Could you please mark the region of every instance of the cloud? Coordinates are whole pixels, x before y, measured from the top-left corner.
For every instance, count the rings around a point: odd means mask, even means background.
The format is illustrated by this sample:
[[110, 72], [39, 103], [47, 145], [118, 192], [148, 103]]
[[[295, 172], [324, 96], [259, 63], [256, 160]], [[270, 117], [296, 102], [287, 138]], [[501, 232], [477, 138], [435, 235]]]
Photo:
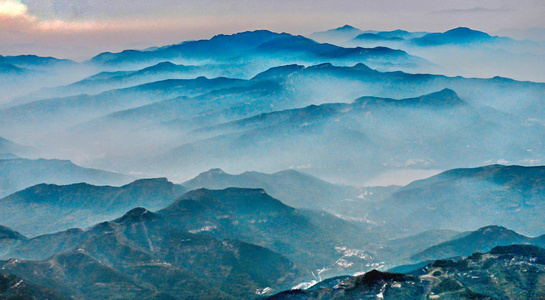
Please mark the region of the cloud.
[[496, 13], [511, 12], [516, 10], [510, 8], [506, 6], [502, 6], [504, 7], [494, 9], [481, 7], [477, 7], [465, 9], [452, 9], [433, 11], [429, 14], [467, 14], [488, 13]]
[[28, 7], [19, 1], [15, 0], [0, 0], [0, 41], [3, 42], [8, 36], [17, 35], [22, 32], [26, 32], [32, 28], [37, 24], [37, 18], [28, 14]]
[[2, 0], [4, 1], [0, 1], [0, 16], [5, 17], [14, 17], [21, 16], [26, 14], [28, 10], [28, 7], [19, 1], [15, 0]]
[[27, 5], [17, 0], [0, 0], [0, 33], [7, 31], [14, 32], [19, 32], [32, 33], [36, 34], [50, 32], [78, 32], [92, 30], [107, 30], [111, 24], [107, 24], [91, 21], [83, 21], [67, 20], [59, 18], [46, 18], [32, 14]]

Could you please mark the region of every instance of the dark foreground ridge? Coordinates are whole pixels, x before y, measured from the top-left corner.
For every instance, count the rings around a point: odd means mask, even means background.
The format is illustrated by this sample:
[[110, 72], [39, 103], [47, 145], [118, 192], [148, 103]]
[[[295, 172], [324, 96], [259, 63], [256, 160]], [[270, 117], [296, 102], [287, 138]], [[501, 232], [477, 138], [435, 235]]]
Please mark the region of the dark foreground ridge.
[[280, 293], [266, 299], [419, 299], [542, 299], [545, 295], [545, 287], [538, 283], [545, 279], [545, 249], [530, 245], [512, 245], [497, 247], [488, 253], [476, 253], [465, 259], [457, 261], [451, 260], [438, 260], [417, 271], [407, 274], [386, 273], [374, 270], [360, 276], [349, 278], [332, 287], [328, 286], [319, 289], [293, 290]]

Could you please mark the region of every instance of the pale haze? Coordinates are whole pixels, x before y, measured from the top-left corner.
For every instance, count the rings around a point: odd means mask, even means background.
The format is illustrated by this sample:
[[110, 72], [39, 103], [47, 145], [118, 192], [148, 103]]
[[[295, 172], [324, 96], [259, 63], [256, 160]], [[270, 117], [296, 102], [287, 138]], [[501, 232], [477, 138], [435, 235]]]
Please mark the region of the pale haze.
[[528, 38], [533, 31], [535, 40], [539, 38], [540, 28], [545, 28], [545, 6], [543, 1], [484, 0], [472, 1], [438, 1], [432, 0], [410, 1], [378, 1], [374, 0], [318, 1], [265, 1], [261, 0], [251, 1], [173, 1], [169, 0], [143, 1], [119, 0], [115, 1], [47, 0], [0, 0], [0, 55], [36, 54], [83, 60], [104, 51], [118, 51], [129, 48], [142, 48], [177, 43], [185, 40], [209, 38], [218, 33], [226, 34], [248, 30], [261, 29], [304, 35], [348, 24], [364, 30], [392, 30], [400, 28], [411, 31], [444, 31], [460, 26], [464, 26], [494, 34], [510, 35], [515, 38]]

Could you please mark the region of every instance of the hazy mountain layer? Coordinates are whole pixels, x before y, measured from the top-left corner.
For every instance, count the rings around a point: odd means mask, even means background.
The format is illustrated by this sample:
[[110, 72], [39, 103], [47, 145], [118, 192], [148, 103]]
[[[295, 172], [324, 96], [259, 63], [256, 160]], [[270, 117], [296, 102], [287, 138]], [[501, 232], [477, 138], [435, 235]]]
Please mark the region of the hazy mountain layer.
[[288, 170], [270, 174], [255, 172], [247, 172], [237, 175], [233, 175], [226, 173], [220, 169], [211, 169], [186, 182], [182, 183], [183, 186], [189, 189], [205, 188], [210, 189], [224, 189], [229, 187], [258, 188], [264, 189], [270, 195], [278, 199], [282, 199], [283, 203], [297, 208], [318, 209], [336, 213], [347, 212], [357, 205], [354, 201], [373, 201], [387, 196], [380, 194], [380, 188], [358, 188], [350, 186], [335, 185], [306, 174], [293, 170]]
[[[4, 132], [33, 144], [49, 157], [56, 156], [85, 158], [86, 164], [126, 172], [147, 173], [151, 176], [167, 176], [176, 180], [184, 181], [207, 169], [218, 167], [234, 172], [243, 172], [250, 169], [271, 172], [292, 168], [297, 168], [329, 180], [360, 185], [370, 179], [396, 169], [432, 170], [453, 168], [461, 165], [483, 165], [500, 161], [521, 164], [539, 164], [542, 159], [541, 147], [543, 131], [541, 99], [545, 94], [544, 84], [519, 82], [501, 78], [485, 79], [452, 78], [433, 75], [377, 72], [361, 64], [348, 68], [325, 64], [311, 67], [289, 66], [272, 69], [257, 76], [250, 81], [222, 79], [156, 82], [137, 87], [109, 92], [100, 95], [40, 101], [3, 110], [8, 116], [1, 127]], [[265, 141], [271, 145], [241, 145], [236, 141], [241, 138], [240, 131], [211, 131], [208, 127], [274, 112], [268, 119], [279, 117], [282, 110], [305, 107], [312, 103], [351, 102], [362, 95], [377, 95], [396, 98], [416, 97], [421, 93], [435, 92], [444, 86], [456, 91], [461, 100], [471, 105], [445, 118], [435, 112], [431, 115], [419, 116], [412, 110], [400, 105], [396, 110], [384, 110], [361, 129], [350, 124], [348, 131], [330, 138], [325, 134], [320, 136], [330, 141], [349, 135], [347, 143], [352, 151], [335, 151], [327, 154], [328, 160], [314, 161], [318, 151], [307, 152], [314, 147], [315, 138], [298, 130], [282, 133], [288, 145], [274, 137]], [[171, 158], [179, 155], [162, 155], [170, 149], [184, 145], [199, 146], [218, 138], [223, 139], [238, 149], [233, 161], [208, 159], [208, 148], [193, 159], [197, 164], [189, 166], [187, 160], [180, 164]], [[407, 152], [398, 134], [414, 125], [410, 122], [422, 124], [412, 134], [435, 142]], [[434, 135], [443, 133], [430, 131], [446, 126], [458, 136], [465, 135], [462, 139], [452, 140], [456, 145], [442, 144], [441, 138], [434, 140]], [[291, 149], [289, 153], [298, 153], [303, 157], [291, 157], [289, 161], [275, 162], [280, 157], [267, 154], [277, 148], [286, 149]], [[259, 161], [246, 164], [249, 160], [240, 155], [259, 157]], [[475, 135], [477, 146], [467, 133], [477, 127]], [[265, 147], [257, 156], [253, 156], [254, 147]], [[194, 96], [160, 100], [180, 94]], [[112, 101], [119, 95], [126, 97], [126, 101]], [[355, 164], [350, 163], [353, 155], [359, 155]], [[143, 100], [154, 102], [148, 105], [139, 106]], [[380, 153], [371, 161], [372, 155], [376, 150]], [[466, 153], [454, 160], [456, 153]], [[331, 172], [340, 168], [347, 171]], [[454, 118], [457, 113], [464, 117]], [[396, 149], [404, 152], [400, 156]], [[31, 115], [37, 115], [33, 122]]]
[[532, 167], [492, 165], [475, 168], [450, 170], [430, 178], [414, 182], [396, 191], [391, 198], [380, 203], [370, 215], [374, 218], [390, 225], [399, 225], [407, 232], [415, 233], [425, 230], [441, 228], [464, 231], [492, 224], [501, 225], [521, 233], [535, 236], [543, 233], [544, 220], [540, 212], [543, 208], [545, 196], [543, 182], [545, 167]]
[[35, 100], [84, 94], [96, 94], [110, 90], [130, 87], [152, 82], [160, 81], [170, 79], [192, 79], [201, 76], [212, 78], [234, 74], [230, 73], [223, 69], [235, 67], [231, 66], [212, 65], [208, 66], [177, 65], [167, 61], [135, 71], [127, 71], [105, 72], [98, 73], [68, 85], [51, 88], [45, 88], [16, 100], [17, 103], [28, 102]]
[[423, 261], [435, 259], [450, 258], [459, 256], [466, 257], [475, 252], [487, 252], [497, 246], [506, 246], [514, 244], [532, 244], [541, 247], [545, 246], [545, 236], [533, 238], [518, 234], [515, 232], [499, 226], [487, 226], [473, 232], [467, 233], [459, 238], [433, 246], [423, 251], [411, 256], [411, 259], [415, 261]]
[[33, 151], [28, 147], [26, 147], [18, 144], [6, 139], [0, 137], [0, 159], [9, 159], [18, 158], [19, 155], [27, 155], [31, 153]]
[[0, 257], [2, 257], [20, 245], [28, 239], [24, 236], [8, 227], [0, 225]]
[[[150, 159], [150, 172], [177, 172], [171, 168], [195, 171], [217, 167], [233, 170], [249, 169], [258, 166], [264, 170], [297, 168], [331, 181], [349, 181], [353, 184], [359, 184], [383, 172], [394, 169], [448, 169], [463, 162], [470, 165], [481, 165], [491, 160], [501, 159], [520, 161], [539, 158], [541, 154], [540, 142], [544, 133], [542, 125], [529, 125], [517, 117], [489, 109], [468, 105], [451, 90], [446, 89], [439, 92], [415, 98], [398, 100], [368, 97], [361, 98], [350, 104], [336, 103], [275, 112], [197, 130], [187, 133], [189, 142]], [[344, 172], [331, 172], [341, 167]]]
[[85, 168], [78, 166], [67, 160], [51, 160], [41, 159], [33, 160], [16, 158], [18, 159], [6, 159], [0, 160], [0, 197], [6, 196], [10, 194], [23, 189], [40, 183], [61, 184], [67, 184], [83, 182], [99, 185], [119, 185], [129, 183], [133, 179], [121, 174], [95, 169]]
[[426, 59], [440, 66], [440, 73], [447, 75], [458, 75], [470, 77], [485, 77], [500, 76], [518, 79], [543, 82], [543, 58], [545, 54], [545, 48], [543, 43], [528, 40], [520, 41], [505, 37], [492, 36], [484, 32], [474, 30], [464, 27], [459, 27], [444, 32], [436, 33], [428, 33], [408, 32], [401, 30], [389, 32], [368, 32], [361, 34], [350, 41], [346, 40], [341, 45], [351, 47], [386, 47], [403, 50]]
[[5, 56], [0, 56], [0, 74], [2, 78], [0, 81], [0, 87], [3, 91], [0, 97], [0, 105], [7, 103], [13, 98], [47, 86], [54, 86], [62, 84], [67, 84], [91, 74], [95, 71], [94, 67], [83, 65], [70, 60], [53, 58], [54, 57], [41, 57], [33, 55]]
[[93, 96], [86, 95], [40, 100], [7, 108], [0, 111], [2, 118], [0, 122], [2, 128], [10, 128], [10, 134], [21, 131], [20, 127], [27, 129], [34, 127], [38, 124], [50, 126], [49, 130], [62, 128], [113, 112], [132, 108], [171, 98], [183, 96], [194, 96], [214, 90], [229, 87], [245, 85], [245, 81], [225, 78], [208, 79], [204, 77], [199, 77], [195, 79], [175, 79], [159, 81], [128, 88], [109, 91]]
[[308, 36], [312, 39], [322, 43], [331, 43], [341, 45], [345, 42], [354, 38], [359, 35], [363, 33], [363, 31], [350, 25], [346, 25], [341, 27], [321, 32], [316, 32]]
[[85, 228], [99, 222], [114, 218], [135, 207], [142, 206], [155, 210], [162, 208], [173, 202], [178, 197], [182, 195], [185, 189], [169, 182], [165, 179], [142, 179], [120, 187], [106, 186], [96, 186], [85, 183], [81, 183], [63, 186], [48, 184], [40, 184], [15, 193], [0, 200], [0, 218], [3, 224], [9, 226], [26, 235], [32, 236], [64, 230], [75, 227]]
[[209, 40], [189, 41], [180, 44], [162, 47], [152, 51], [145, 51], [129, 50], [118, 53], [103, 53], [91, 59], [89, 63], [105, 67], [122, 68], [151, 65], [167, 60], [176, 63], [194, 63], [223, 62], [238, 63], [251, 62], [255, 74], [273, 66], [292, 63], [302, 63], [313, 64], [325, 62], [333, 62], [345, 65], [360, 62], [366, 63], [378, 68], [391, 69], [393, 65], [398, 69], [414, 69], [432, 66], [427, 61], [410, 55], [402, 51], [385, 48], [344, 48], [328, 44], [321, 44], [307, 38], [286, 33], [276, 33], [265, 30], [245, 32], [230, 35], [218, 35]]

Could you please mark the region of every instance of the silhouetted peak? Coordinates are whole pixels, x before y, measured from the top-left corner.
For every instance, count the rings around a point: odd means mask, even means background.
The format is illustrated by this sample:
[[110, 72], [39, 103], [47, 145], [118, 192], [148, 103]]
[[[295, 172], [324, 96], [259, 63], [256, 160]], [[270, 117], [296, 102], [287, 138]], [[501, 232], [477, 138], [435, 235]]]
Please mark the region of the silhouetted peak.
[[213, 168], [209, 170], [200, 174], [201, 175], [206, 175], [204, 174], [213, 175], [217, 175], [226, 174], [222, 169], [218, 168]]
[[120, 218], [115, 221], [117, 223], [123, 223], [129, 221], [140, 221], [144, 219], [153, 219], [157, 217], [157, 215], [142, 207], [137, 207], [133, 209], [132, 209]]
[[27, 239], [26, 237], [10, 228], [5, 226], [0, 225], [0, 241], [4, 239], [20, 240], [24, 240]]
[[236, 37], [247, 36], [266, 35], [277, 35], [279, 34], [268, 30], [262, 29], [259, 30], [247, 31], [246, 31], [235, 33], [230, 35], [222, 34], [215, 35], [212, 39], [220, 37]]
[[485, 41], [492, 37], [486, 33], [479, 31], [473, 30], [469, 28], [465, 27], [459, 27], [447, 31], [443, 33], [431, 33], [424, 36], [420, 38], [413, 40], [418, 44], [424, 45], [428, 45], [457, 44], [462, 44]]
[[478, 235], [489, 236], [496, 236], [502, 234], [509, 234], [518, 235], [517, 233], [504, 227], [496, 225], [493, 225], [489, 226], [483, 227], [475, 231], [474, 234]]
[[150, 67], [143, 69], [143, 71], [149, 70], [162, 69], [169, 69], [174, 68], [180, 66], [168, 61], [164, 61]]
[[160, 178], [151, 178], [139, 179], [132, 182], [124, 186], [123, 187], [123, 188], [132, 187], [153, 186], [162, 185], [168, 185], [173, 184], [166, 178], [162, 177]]
[[426, 104], [440, 106], [447, 106], [465, 104], [465, 102], [459, 98], [455, 91], [450, 89], [446, 88], [443, 90], [422, 96], [419, 101], [423, 104]]
[[124, 215], [126, 217], [139, 217], [144, 215], [148, 213], [149, 212], [146, 208], [140, 207], [138, 207], [131, 210]]
[[424, 95], [419, 97], [404, 99], [397, 100], [385, 98], [374, 97], [368, 96], [357, 99], [354, 103], [356, 105], [361, 105], [363, 106], [371, 104], [392, 105], [417, 106], [421, 107], [440, 108], [447, 108], [465, 104], [465, 102], [459, 98], [457, 94], [453, 90], [449, 89], [443, 89], [443, 90], [429, 94]]
[[352, 69], [357, 70], [363, 70], [367, 71], [368, 70], [373, 70], [366, 65], [362, 63], [359, 63], [355, 65], [352, 68]]
[[352, 26], [347, 24], [348, 25], [345, 25], [341, 27], [334, 29], [337, 31], [349, 31], [360, 30]]
[[281, 34], [277, 33], [267, 30], [257, 30], [253, 31], [246, 31], [237, 33], [230, 35], [220, 34], [215, 36], [210, 39], [210, 42], [229, 41], [235, 42], [239, 44], [248, 44], [248, 45], [261, 43], [275, 37], [286, 35], [287, 34]]
[[320, 64], [308, 67], [308, 69], [326, 69], [334, 67], [331, 63], [323, 63], [321, 64]]
[[503, 255], [508, 254], [527, 257], [532, 258], [540, 260], [541, 261], [537, 263], [543, 263], [545, 260], [545, 249], [532, 245], [516, 244], [518, 245], [500, 246], [494, 247], [490, 252], [490, 254], [497, 255]]
[[278, 212], [294, 210], [293, 209], [267, 194], [263, 188], [245, 188], [232, 187], [220, 190], [214, 190], [203, 188], [190, 191], [184, 194], [181, 198], [165, 209], [158, 213], [166, 212], [167, 214], [176, 213], [194, 208], [196, 203], [198, 207], [214, 210], [218, 209], [225, 212], [232, 211], [237, 211], [244, 214], [252, 214], [265, 211], [274, 211]]
[[305, 68], [304, 66], [295, 64], [289, 64], [291, 65], [287, 65], [276, 67], [271, 68], [263, 72], [256, 75], [252, 80], [271, 80], [281, 78], [303, 69]]
[[377, 270], [373, 270], [368, 272], [363, 275], [356, 277], [356, 284], [361, 285], [371, 285], [384, 282], [399, 281], [405, 281], [413, 279], [413, 277], [407, 275], [395, 273], [382, 272]]
[[210, 195], [214, 194], [218, 195], [227, 194], [266, 194], [265, 190], [261, 188], [247, 188], [233, 187], [229, 187], [229, 188], [218, 190], [209, 189], [205, 188], [201, 188], [191, 191], [187, 192], [183, 197], [188, 196], [192, 197], [195, 196], [199, 197], [205, 195]]
[[458, 27], [453, 29], [452, 29], [445, 32], [446, 34], [465, 35], [476, 35], [474, 34], [481, 35], [489, 35], [483, 32], [474, 30], [467, 27]]

